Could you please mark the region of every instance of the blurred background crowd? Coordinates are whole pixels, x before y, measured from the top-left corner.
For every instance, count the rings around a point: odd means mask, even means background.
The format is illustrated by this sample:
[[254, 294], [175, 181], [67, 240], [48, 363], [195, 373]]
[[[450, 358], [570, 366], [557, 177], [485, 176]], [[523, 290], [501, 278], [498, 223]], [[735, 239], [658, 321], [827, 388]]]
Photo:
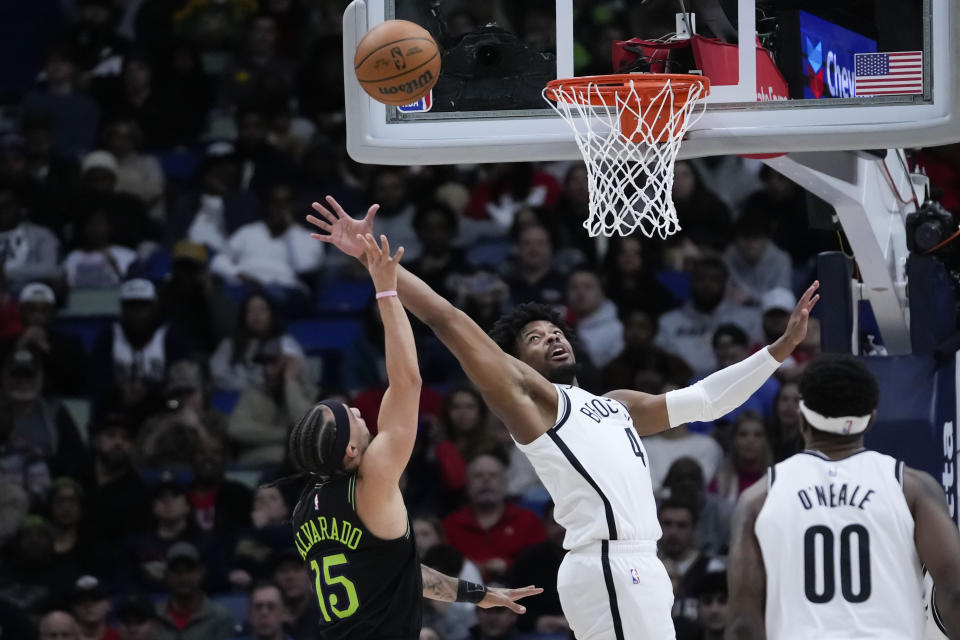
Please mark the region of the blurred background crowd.
[[[0, 638], [54, 640], [220, 640], [237, 637], [300, 640], [318, 639], [315, 582], [292, 545], [289, 517], [299, 486], [260, 487], [285, 472], [285, 434], [318, 398], [342, 397], [374, 426], [386, 384], [382, 329], [366, 272], [311, 237], [303, 222], [311, 202], [331, 193], [353, 214], [379, 202], [377, 229], [405, 248], [405, 265], [486, 328], [515, 303], [534, 301], [555, 305], [579, 332], [580, 384], [595, 393], [625, 387], [656, 393], [680, 387], [745, 357], [780, 334], [821, 250], [844, 250], [842, 233], [807, 220], [831, 218], [797, 186], [756, 162], [728, 156], [677, 163], [673, 194], [684, 231], [667, 241], [589, 239], [581, 227], [588, 207], [587, 170], [579, 163], [415, 167], [359, 166], [345, 153], [340, 22], [345, 0], [33, 0], [0, 7], [0, 489]], [[450, 355], [420, 324], [415, 327], [424, 382], [418, 444], [403, 484], [422, 560], [446, 573], [489, 583], [545, 586], [520, 618], [507, 610], [426, 602], [423, 639], [567, 638], [555, 587], [563, 540], [546, 491]], [[659, 550], [674, 580], [678, 638], [720, 638], [725, 624], [725, 557], [733, 502], [770, 464], [799, 450], [797, 375], [820, 346], [815, 320], [805, 343], [741, 409], [711, 424], [693, 424], [645, 439], [664, 533]], [[948, 208], [960, 209], [960, 149], [953, 147], [916, 152]], [[578, 19], [578, 36], [588, 49], [617, 23], [617, 1]]]

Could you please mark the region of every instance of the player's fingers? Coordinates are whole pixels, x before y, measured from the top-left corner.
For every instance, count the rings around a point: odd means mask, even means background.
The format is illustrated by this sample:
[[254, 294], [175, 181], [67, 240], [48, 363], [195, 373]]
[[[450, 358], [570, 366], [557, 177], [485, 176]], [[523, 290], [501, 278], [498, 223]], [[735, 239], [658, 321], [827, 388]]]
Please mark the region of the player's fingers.
[[372, 223], [374, 217], [379, 210], [380, 206], [379, 204], [372, 204], [369, 208], [365, 217], [365, 221]]
[[396, 254], [393, 256], [392, 260], [399, 262], [401, 259], [404, 253], [404, 249], [401, 245], [397, 250]]
[[308, 215], [307, 219], [313, 224], [318, 224], [314, 221], [318, 221], [321, 219], [326, 222], [332, 224], [335, 220], [332, 213], [321, 205], [315, 202], [312, 207], [319, 216], [319, 218], [316, 216]]
[[504, 597], [503, 602], [503, 606], [510, 609], [518, 614], [522, 614], [526, 612], [526, 608], [518, 603]]
[[521, 599], [542, 593], [543, 589], [532, 585], [525, 587], [511, 590], [510, 596], [514, 599]]
[[809, 310], [813, 310], [812, 309], [820, 299], [820, 294], [816, 294], [811, 300], [807, 307], [808, 309]]
[[326, 202], [333, 208], [333, 210], [337, 217], [349, 217], [342, 207], [333, 196], [327, 195], [325, 198]]
[[331, 235], [324, 235], [322, 234], [310, 233], [311, 238], [318, 240], [322, 242], [332, 243], [333, 241]]
[[312, 215], [308, 215], [306, 218], [307, 222], [321, 229], [328, 231], [332, 231], [332, 224], [326, 220], [322, 220]]
[[386, 256], [390, 256], [390, 249], [388, 240], [385, 234], [380, 234], [380, 242], [383, 252]]

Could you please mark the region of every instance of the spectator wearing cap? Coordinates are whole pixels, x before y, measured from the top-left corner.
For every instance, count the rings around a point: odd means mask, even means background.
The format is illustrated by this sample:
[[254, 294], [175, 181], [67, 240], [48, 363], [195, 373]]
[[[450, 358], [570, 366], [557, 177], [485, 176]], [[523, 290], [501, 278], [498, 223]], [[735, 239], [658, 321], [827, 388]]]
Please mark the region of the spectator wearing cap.
[[154, 593], [165, 591], [165, 575], [168, 551], [179, 543], [194, 543], [199, 541], [200, 535], [192, 517], [190, 505], [183, 485], [171, 479], [162, 481], [154, 490], [151, 503], [152, 507], [153, 523], [151, 528], [133, 536], [126, 541], [123, 556], [118, 564], [118, 582], [122, 590], [137, 590]]
[[21, 198], [13, 188], [0, 182], [0, 258], [2, 262], [4, 277], [11, 290], [18, 291], [27, 283], [39, 280], [53, 282], [60, 278], [62, 272], [59, 265], [60, 242], [54, 234], [47, 228], [28, 221], [28, 213]]
[[58, 331], [53, 325], [56, 315], [56, 297], [52, 288], [41, 282], [28, 283], [20, 292], [18, 307], [22, 330], [8, 342], [8, 348], [29, 348], [40, 357], [45, 375], [45, 388], [48, 393], [58, 395], [79, 394], [87, 389], [87, 357], [81, 341], [78, 337]]
[[53, 48], [47, 53], [41, 85], [25, 97], [21, 106], [22, 112], [27, 114], [38, 113], [51, 114], [53, 123], [53, 144], [58, 153], [70, 156], [84, 153], [93, 147], [99, 126], [100, 112], [96, 103], [78, 89], [79, 77], [75, 52], [66, 46], [61, 45]]
[[78, 218], [76, 225], [77, 246], [67, 254], [63, 267], [68, 285], [72, 289], [112, 288], [118, 286], [126, 277], [138, 258], [136, 252], [129, 248], [113, 243], [110, 216], [100, 201], [94, 200]]
[[132, 455], [134, 448], [134, 435], [137, 426], [126, 413], [116, 410], [104, 410], [92, 420], [91, 430], [92, 462], [88, 468], [84, 483], [87, 496], [86, 510], [91, 529], [106, 544], [118, 546], [125, 537], [146, 526], [149, 518], [149, 496], [146, 487], [132, 465]]
[[316, 622], [320, 614], [317, 597], [314, 590], [313, 579], [298, 552], [288, 546], [272, 556], [267, 565], [273, 567], [273, 581], [281, 591], [286, 614], [284, 628], [286, 633], [297, 640], [320, 640], [319, 626]]
[[728, 611], [727, 606], [728, 600], [727, 579], [726, 570], [709, 570], [700, 580], [694, 589], [698, 599], [698, 611], [697, 618], [701, 632], [691, 640], [724, 640], [728, 619]]
[[292, 640], [291, 636], [287, 635], [284, 630], [285, 610], [281, 591], [276, 585], [268, 582], [262, 582], [251, 588], [247, 619], [250, 634], [244, 636], [245, 640]]
[[156, 625], [156, 611], [152, 602], [147, 598], [141, 595], [127, 595], [120, 600], [116, 609], [116, 627], [118, 634], [118, 640], [156, 640], [158, 632]]
[[243, 226], [230, 236], [226, 248], [216, 256], [211, 264], [211, 271], [230, 284], [242, 284], [247, 291], [261, 291], [289, 316], [299, 315], [310, 306], [310, 290], [306, 283], [321, 268], [324, 252], [324, 244], [313, 239], [307, 229], [294, 221], [294, 193], [290, 184], [276, 183], [269, 189], [263, 219]]
[[736, 221], [734, 242], [725, 251], [724, 260], [729, 268], [734, 297], [744, 302], [759, 303], [766, 292], [777, 287], [790, 288], [792, 281], [792, 262], [789, 254], [776, 246], [772, 241], [773, 227], [771, 219], [765, 212], [752, 209], [744, 212]]
[[220, 288], [214, 285], [208, 266], [209, 252], [204, 245], [188, 240], [181, 240], [174, 245], [172, 256], [172, 271], [160, 290], [161, 306], [169, 319], [170, 326], [178, 331], [205, 357], [212, 354], [222, 339], [229, 334], [236, 321], [237, 303]]
[[314, 403], [318, 392], [317, 388], [306, 379], [304, 368], [301, 362], [284, 354], [281, 340], [274, 338], [263, 342], [255, 359], [262, 367], [264, 380], [261, 384], [249, 387], [242, 392], [228, 423], [228, 437], [237, 451], [237, 460], [240, 464], [249, 465], [280, 464], [285, 458], [287, 433]]
[[712, 347], [712, 335], [721, 324], [734, 324], [740, 327], [752, 341], [761, 338], [760, 315], [757, 309], [749, 308], [727, 299], [729, 274], [726, 264], [718, 258], [708, 257], [699, 259], [694, 265], [691, 276], [691, 299], [679, 308], [661, 315], [655, 344], [663, 349], [680, 357], [692, 367], [696, 375], [707, 375], [717, 369], [716, 357]]
[[156, 468], [189, 467], [202, 440], [211, 436], [222, 437], [226, 431], [227, 417], [209, 405], [208, 385], [201, 365], [191, 360], [180, 360], [169, 367], [164, 388], [165, 405], [162, 411], [149, 418], [142, 426], [138, 435], [136, 456], [139, 466]]
[[[783, 287], [776, 287], [764, 293], [761, 299], [762, 325], [764, 340], [768, 340], [772, 336], [780, 337], [786, 329], [791, 314], [796, 305], [796, 299], [791, 290]], [[791, 354], [781, 365], [781, 370], [791, 369], [797, 365], [796, 361]]]
[[169, 363], [186, 357], [188, 348], [176, 331], [161, 323], [156, 290], [152, 282], [145, 279], [132, 279], [123, 283], [120, 290], [121, 308], [121, 320], [105, 328], [96, 339], [91, 358], [91, 378], [101, 392], [113, 387], [119, 389], [124, 406], [133, 407], [156, 403]]
[[244, 224], [255, 222], [259, 217], [259, 202], [253, 194], [240, 189], [240, 166], [234, 144], [222, 141], [214, 141], [207, 145], [199, 173], [199, 186], [194, 190], [188, 190], [177, 201], [173, 208], [168, 227], [168, 242], [172, 244], [182, 239], [187, 239], [205, 245], [215, 252], [223, 250], [227, 247], [227, 239]]
[[140, 152], [143, 134], [139, 124], [131, 115], [114, 117], [105, 125], [103, 133], [103, 148], [112, 154], [117, 162], [117, 171], [116, 192], [131, 194], [140, 199], [147, 208], [151, 219], [159, 223], [165, 222], [166, 214], [164, 202], [165, 188], [165, 178], [161, 165], [155, 156]]
[[567, 278], [567, 304], [578, 337], [593, 365], [599, 368], [606, 367], [624, 348], [623, 336], [623, 326], [618, 317], [616, 305], [606, 297], [600, 274], [590, 269], [581, 267], [572, 271]]
[[263, 368], [255, 359], [263, 343], [268, 340], [278, 339], [284, 356], [301, 361], [305, 358], [303, 350], [295, 338], [283, 330], [283, 326], [271, 301], [265, 295], [254, 293], [247, 296], [242, 302], [236, 318], [236, 325], [232, 335], [222, 339], [210, 360], [211, 373], [215, 388], [219, 389], [240, 391], [263, 383]]
[[85, 448], [76, 425], [68, 412], [61, 403], [43, 396], [44, 374], [42, 363], [38, 355], [30, 348], [17, 348], [4, 359], [0, 376], [0, 411], [13, 416], [13, 435], [38, 454], [51, 457], [55, 468], [62, 472], [79, 472], [82, 454]]
[[119, 635], [116, 629], [107, 625], [107, 617], [111, 609], [111, 603], [106, 590], [98, 578], [90, 574], [79, 577], [74, 585], [70, 599], [70, 608], [79, 626], [81, 640], [120, 640]]
[[244, 589], [256, 580], [269, 579], [272, 568], [269, 563], [278, 551], [288, 547], [290, 543], [290, 527], [289, 520], [292, 509], [287, 497], [277, 486], [260, 486], [254, 494], [252, 506], [248, 518], [249, 523], [246, 529], [237, 533], [232, 552], [230, 582], [233, 587]]
[[[251, 510], [252, 492], [244, 485], [226, 478], [227, 463], [224, 440], [217, 436], [209, 436], [201, 439], [193, 453], [193, 464], [192, 468], [194, 481], [187, 494], [193, 512], [195, 525], [200, 531], [212, 534], [219, 540], [236, 535], [237, 530], [249, 527]], [[229, 549], [224, 549], [224, 553], [229, 553]]]
[[166, 555], [165, 579], [169, 592], [168, 598], [157, 607], [159, 633], [157, 635], [158, 640], [226, 640], [234, 636], [235, 628], [233, 617], [224, 607], [211, 601], [203, 591], [205, 571], [198, 549], [190, 543], [183, 542], [172, 545]]
[[127, 193], [117, 193], [118, 162], [113, 154], [104, 150], [96, 150], [86, 155], [81, 162], [80, 184], [77, 198], [95, 208], [99, 208], [104, 210], [110, 222], [111, 241], [132, 249], [141, 249], [141, 244], [152, 238], [154, 234], [144, 204], [136, 197]]
[[39, 640], [81, 640], [80, 628], [77, 622], [73, 616], [66, 612], [57, 610], [44, 614], [39, 623]]

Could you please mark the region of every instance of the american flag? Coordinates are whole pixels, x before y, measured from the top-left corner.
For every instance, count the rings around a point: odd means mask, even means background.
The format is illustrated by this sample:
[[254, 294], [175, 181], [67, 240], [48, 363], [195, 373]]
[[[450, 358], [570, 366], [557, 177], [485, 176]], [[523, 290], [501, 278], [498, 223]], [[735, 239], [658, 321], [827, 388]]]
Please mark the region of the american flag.
[[855, 92], [857, 97], [891, 95], [918, 94], [923, 93], [923, 52], [877, 53], [855, 54]]

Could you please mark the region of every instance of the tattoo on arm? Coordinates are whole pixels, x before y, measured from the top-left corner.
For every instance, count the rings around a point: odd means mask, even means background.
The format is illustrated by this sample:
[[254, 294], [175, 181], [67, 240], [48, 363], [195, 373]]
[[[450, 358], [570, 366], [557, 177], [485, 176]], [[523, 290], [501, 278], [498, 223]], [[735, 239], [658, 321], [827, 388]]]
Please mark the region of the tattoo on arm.
[[456, 602], [458, 579], [441, 573], [425, 565], [421, 564], [421, 568], [423, 587], [423, 597], [435, 600], [447, 602]]

